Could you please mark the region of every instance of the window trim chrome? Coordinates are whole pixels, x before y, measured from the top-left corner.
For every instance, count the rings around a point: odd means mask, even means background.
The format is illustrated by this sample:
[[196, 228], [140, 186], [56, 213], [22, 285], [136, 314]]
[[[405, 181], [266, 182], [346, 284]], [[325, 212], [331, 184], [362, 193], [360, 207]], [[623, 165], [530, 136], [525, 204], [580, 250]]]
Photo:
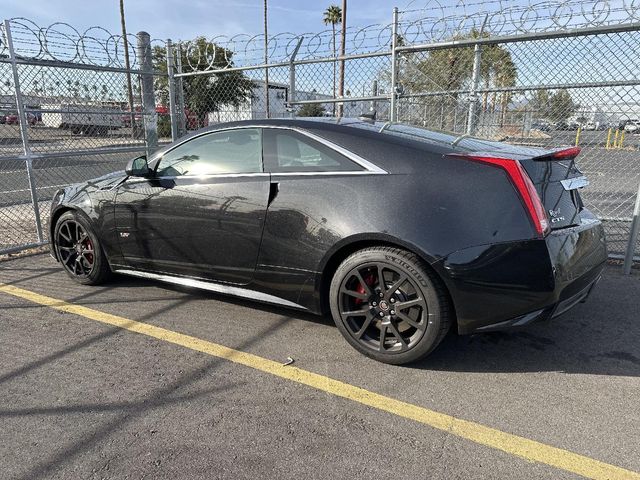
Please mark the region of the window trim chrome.
[[[259, 172], [244, 174], [206, 174], [219, 176], [226, 175], [269, 175], [302, 176], [331, 175], [339, 175], [386, 174], [390, 173], [349, 150], [326, 139], [298, 127], [274, 125], [265, 125], [255, 124], [223, 128], [216, 130], [209, 130], [185, 139], [164, 152], [162, 155], [152, 159], [149, 163], [156, 163], [153, 170], [156, 171], [162, 158], [168, 153], [185, 143], [205, 135], [228, 131], [246, 129], [275, 129], [293, 131], [298, 133], [322, 144], [347, 158], [360, 166], [365, 170], [347, 170], [343, 171], [331, 170], [319, 172], [299, 171], [301, 172], [270, 172], [264, 171], [264, 157], [262, 161], [263, 172]], [[202, 177], [197, 175], [190, 176], [186, 175], [182, 176], [162, 177], [155, 177], [166, 179], [173, 178]]]

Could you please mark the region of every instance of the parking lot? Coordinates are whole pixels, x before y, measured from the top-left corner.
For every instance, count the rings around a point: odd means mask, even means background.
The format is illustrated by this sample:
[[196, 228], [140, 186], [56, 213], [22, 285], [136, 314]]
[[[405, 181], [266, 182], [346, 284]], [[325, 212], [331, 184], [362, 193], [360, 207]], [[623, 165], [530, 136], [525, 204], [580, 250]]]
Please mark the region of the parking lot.
[[[0, 462], [3, 478], [367, 478], [581, 478], [640, 478], [640, 441], [640, 326], [637, 311], [640, 276], [623, 277], [618, 267], [610, 267], [590, 300], [550, 324], [537, 325], [519, 332], [458, 337], [452, 333], [428, 359], [408, 367], [387, 366], [362, 357], [347, 345], [329, 318], [123, 277], [99, 288], [75, 285], [49, 256], [37, 255], [0, 262]], [[290, 356], [294, 364], [282, 366]]]

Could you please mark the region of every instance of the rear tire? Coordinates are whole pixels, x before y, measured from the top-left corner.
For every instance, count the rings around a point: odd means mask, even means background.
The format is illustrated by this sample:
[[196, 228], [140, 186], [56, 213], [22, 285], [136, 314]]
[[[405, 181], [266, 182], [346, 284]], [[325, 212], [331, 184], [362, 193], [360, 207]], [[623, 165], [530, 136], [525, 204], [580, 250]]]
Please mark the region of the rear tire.
[[78, 283], [88, 285], [95, 285], [105, 282], [112, 274], [101, 244], [88, 219], [78, 212], [72, 211], [67, 211], [60, 216], [56, 223], [53, 240], [56, 256], [67, 274]]
[[330, 305], [333, 318], [338, 328], [349, 343], [360, 352], [380, 362], [399, 365], [413, 362], [424, 357], [433, 351], [443, 339], [452, 324], [452, 314], [446, 289], [439, 278], [414, 254], [404, 250], [388, 247], [371, 247], [356, 252], [343, 261], [334, 274], [330, 288]]

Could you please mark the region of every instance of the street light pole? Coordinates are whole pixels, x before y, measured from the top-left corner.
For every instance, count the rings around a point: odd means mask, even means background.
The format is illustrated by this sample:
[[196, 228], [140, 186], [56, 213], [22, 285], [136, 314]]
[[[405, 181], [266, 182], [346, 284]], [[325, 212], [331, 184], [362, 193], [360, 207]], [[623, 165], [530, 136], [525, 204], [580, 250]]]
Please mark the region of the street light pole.
[[[341, 43], [340, 56], [343, 57], [345, 56], [346, 46], [346, 35], [347, 13], [347, 0], [343, 0], [342, 3], [341, 28]], [[345, 62], [343, 58], [340, 62], [339, 81], [339, 96], [341, 99], [344, 95]], [[342, 117], [344, 112], [344, 106], [341, 102], [338, 106], [338, 117]]]
[[120, 0], [120, 7], [121, 27], [123, 40], [125, 59], [125, 64], [127, 83], [127, 89], [130, 112], [130, 120], [132, 131], [132, 136], [135, 137], [135, 127], [134, 122], [135, 116], [134, 111], [133, 94], [131, 77], [129, 53], [129, 48], [127, 36], [124, 7], [124, 0]]
[[266, 118], [270, 118], [270, 112], [269, 89], [269, 74], [268, 61], [268, 4], [268, 0], [264, 0], [264, 52], [265, 74], [265, 114]]

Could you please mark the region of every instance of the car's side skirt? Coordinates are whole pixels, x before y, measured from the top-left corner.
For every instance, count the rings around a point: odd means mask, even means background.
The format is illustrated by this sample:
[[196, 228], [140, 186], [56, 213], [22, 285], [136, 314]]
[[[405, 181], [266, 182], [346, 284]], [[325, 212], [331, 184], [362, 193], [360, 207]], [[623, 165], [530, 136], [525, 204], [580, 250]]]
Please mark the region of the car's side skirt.
[[126, 269], [115, 269], [115, 273], [159, 281], [172, 284], [200, 289], [237, 297], [245, 298], [260, 302], [275, 304], [298, 309], [307, 310], [304, 306], [276, 296], [245, 288], [229, 285], [214, 283], [197, 279], [149, 272]]

